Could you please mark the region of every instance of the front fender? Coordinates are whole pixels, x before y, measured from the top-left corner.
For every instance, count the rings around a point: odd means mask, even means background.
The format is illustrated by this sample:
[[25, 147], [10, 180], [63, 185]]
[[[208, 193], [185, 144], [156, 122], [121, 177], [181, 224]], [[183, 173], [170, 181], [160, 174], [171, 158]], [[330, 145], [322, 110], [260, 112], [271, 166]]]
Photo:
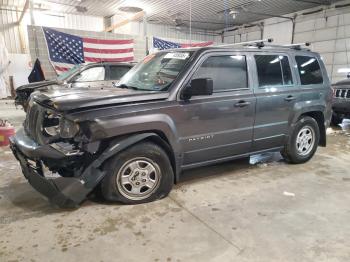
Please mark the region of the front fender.
[[89, 139], [92, 141], [100, 140], [132, 134], [139, 133], [151, 133], [155, 133], [159, 132], [163, 134], [170, 145], [175, 152], [179, 151], [177, 140], [177, 136], [178, 138], [176, 127], [172, 119], [168, 116], [164, 114], [152, 114], [148, 115], [137, 115], [114, 119], [96, 119], [89, 124]]
[[148, 138], [161, 143], [161, 147], [165, 150], [169, 157], [169, 159], [172, 164], [173, 169], [175, 176], [175, 183], [179, 180], [180, 171], [181, 171], [179, 160], [175, 157], [174, 153], [167, 143], [155, 133], [147, 132], [149, 133], [134, 134], [134, 135], [118, 137], [112, 141], [111, 146], [106, 149], [100, 157], [96, 160], [97, 162], [96, 166], [100, 167], [106, 160], [131, 146]]

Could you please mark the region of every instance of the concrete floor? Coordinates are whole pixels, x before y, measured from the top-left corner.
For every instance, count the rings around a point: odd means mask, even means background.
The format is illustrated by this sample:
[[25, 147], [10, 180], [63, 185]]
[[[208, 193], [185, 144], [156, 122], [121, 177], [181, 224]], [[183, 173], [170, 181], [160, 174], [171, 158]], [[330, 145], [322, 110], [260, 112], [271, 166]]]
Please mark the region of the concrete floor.
[[[135, 206], [110, 205], [93, 200], [86, 201], [81, 208], [71, 211], [56, 209], [31, 188], [22, 175], [18, 165], [8, 148], [0, 148], [0, 261], [184, 261], [350, 261], [350, 125], [347, 121], [342, 128], [328, 130], [329, 147], [320, 149], [311, 161], [302, 165], [289, 165], [282, 161], [278, 153], [254, 157], [251, 165], [245, 161], [235, 161], [215, 166], [197, 169], [183, 174], [182, 182], [175, 186], [169, 197], [157, 202]], [[6, 116], [18, 126], [23, 118], [23, 113], [1, 100], [0, 117]]]

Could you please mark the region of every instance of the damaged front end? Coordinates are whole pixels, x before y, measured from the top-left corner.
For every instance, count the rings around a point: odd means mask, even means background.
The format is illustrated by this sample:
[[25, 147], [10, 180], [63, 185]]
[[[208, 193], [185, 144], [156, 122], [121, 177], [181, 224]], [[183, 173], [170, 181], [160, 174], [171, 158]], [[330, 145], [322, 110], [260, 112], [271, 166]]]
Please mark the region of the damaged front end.
[[[113, 154], [113, 150], [108, 150], [108, 145], [102, 146], [100, 142], [91, 143], [82, 139], [78, 134], [79, 130], [79, 126], [72, 121], [64, 118], [53, 110], [49, 109], [31, 101], [24, 124], [24, 128], [19, 130], [14, 137], [10, 138], [11, 148], [15, 156], [20, 163], [24, 175], [28, 181], [35, 189], [48, 198], [50, 202], [60, 207], [72, 208], [78, 206], [86, 197], [99, 183], [104, 176], [104, 172], [99, 169], [102, 163]], [[44, 166], [54, 173], [60, 175], [54, 177], [45, 175]]]

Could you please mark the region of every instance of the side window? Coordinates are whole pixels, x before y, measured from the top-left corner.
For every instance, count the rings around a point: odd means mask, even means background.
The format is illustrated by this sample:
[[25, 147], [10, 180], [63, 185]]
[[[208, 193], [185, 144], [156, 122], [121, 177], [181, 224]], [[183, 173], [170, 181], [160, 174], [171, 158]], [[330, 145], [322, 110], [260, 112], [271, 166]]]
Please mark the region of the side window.
[[248, 82], [247, 69], [246, 56], [236, 55], [227, 55], [223, 56], [216, 56], [210, 57], [206, 59], [191, 79], [206, 78], [213, 78], [213, 91], [216, 92], [231, 90], [237, 89], [248, 88]]
[[305, 56], [297, 56], [295, 57], [297, 64], [302, 86], [303, 85], [317, 84], [321, 84], [323, 83], [323, 79], [322, 74], [319, 63], [315, 57]]
[[85, 70], [81, 72], [76, 76], [73, 79], [74, 82], [86, 82], [97, 81], [101, 81], [105, 80], [105, 68], [102, 66], [96, 66], [98, 67], [93, 67]]
[[288, 57], [280, 55], [254, 55], [255, 58], [257, 69], [259, 85], [260, 87], [269, 86], [283, 86], [292, 85], [293, 83], [292, 75]]
[[125, 66], [110, 66], [110, 80], [120, 80], [122, 76], [127, 73], [130, 69], [129, 67]]

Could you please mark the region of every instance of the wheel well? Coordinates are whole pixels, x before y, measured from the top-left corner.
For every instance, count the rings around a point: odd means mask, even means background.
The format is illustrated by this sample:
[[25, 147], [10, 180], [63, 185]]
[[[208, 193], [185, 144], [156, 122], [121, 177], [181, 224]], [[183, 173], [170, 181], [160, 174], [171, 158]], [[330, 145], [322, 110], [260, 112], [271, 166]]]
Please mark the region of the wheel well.
[[[155, 135], [151, 135], [128, 146], [122, 150], [122, 151], [131, 146], [135, 144], [145, 142], [143, 141], [148, 141], [156, 144], [162, 148], [166, 153], [169, 158], [174, 174], [174, 183], [176, 183], [177, 179], [177, 167], [176, 162], [175, 155], [169, 142], [165, 134], [160, 131], [156, 130], [147, 130], [147, 131], [136, 133], [129, 134], [114, 138], [118, 141], [123, 141], [121, 140], [126, 139], [130, 136], [145, 133], [152, 133]], [[115, 140], [109, 140], [109, 143], [107, 143], [108, 145], [112, 141], [113, 144]]]
[[324, 122], [325, 122], [324, 114], [320, 111], [311, 111], [309, 112], [303, 113], [299, 118], [299, 119], [305, 116], [308, 116], [313, 118], [317, 121], [319, 128], [320, 134], [320, 138], [319, 145], [322, 146], [326, 146], [326, 130]]
[[174, 174], [174, 184], [176, 181], [176, 162], [174, 153], [167, 138], [166, 137], [163, 133], [155, 131], [152, 131], [158, 135], [159, 136], [152, 136], [148, 137], [144, 140], [142, 141], [150, 141], [160, 146], [165, 151], [168, 156], [171, 163]]

